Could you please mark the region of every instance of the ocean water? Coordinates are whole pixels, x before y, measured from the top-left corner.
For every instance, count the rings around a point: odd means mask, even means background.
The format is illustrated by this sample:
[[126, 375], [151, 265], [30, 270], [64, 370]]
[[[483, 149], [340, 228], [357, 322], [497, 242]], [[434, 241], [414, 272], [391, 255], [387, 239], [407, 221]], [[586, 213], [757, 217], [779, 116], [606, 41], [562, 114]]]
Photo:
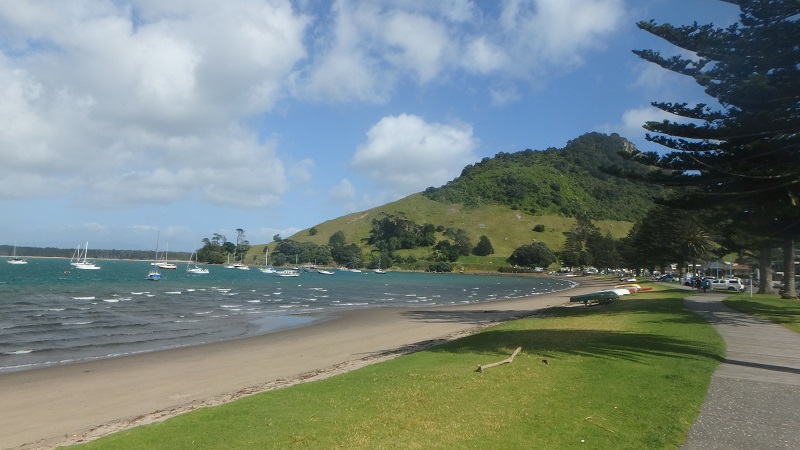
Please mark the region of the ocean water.
[[308, 324], [328, 314], [347, 309], [392, 306], [416, 308], [473, 303], [535, 295], [569, 288], [574, 283], [564, 280], [507, 275], [468, 275], [391, 272], [383, 274], [336, 271], [333, 276], [307, 272], [298, 277], [279, 277], [252, 269], [247, 271], [208, 265], [210, 274], [187, 275], [185, 265], [178, 263], [178, 270], [161, 270], [164, 278], [159, 281], [145, 280], [151, 263], [143, 261], [99, 260], [100, 270], [78, 270], [70, 267], [69, 260], [58, 258], [37, 258], [24, 265], [0, 264], [0, 373], [101, 358], [106, 358], [251, 336]]

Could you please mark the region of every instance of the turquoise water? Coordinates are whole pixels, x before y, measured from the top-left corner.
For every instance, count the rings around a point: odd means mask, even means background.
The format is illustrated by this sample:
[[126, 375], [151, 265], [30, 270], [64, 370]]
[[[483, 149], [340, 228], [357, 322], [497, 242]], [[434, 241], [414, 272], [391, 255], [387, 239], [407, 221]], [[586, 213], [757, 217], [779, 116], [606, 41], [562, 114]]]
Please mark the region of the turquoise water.
[[348, 309], [393, 306], [420, 308], [424, 307], [465, 304], [534, 295], [566, 289], [572, 285], [570, 281], [509, 275], [497, 276], [390, 272], [382, 275], [369, 272], [336, 271], [334, 275], [322, 275], [310, 271], [289, 279], [263, 273], [254, 268], [248, 271], [209, 266], [210, 273], [205, 275], [187, 275], [185, 265], [178, 263], [178, 270], [162, 270], [164, 278], [159, 281], [145, 280], [151, 263], [142, 261], [99, 260], [100, 270], [75, 270], [66, 258], [29, 259], [28, 265], [0, 264], [0, 373], [93, 359], [104, 358], [251, 336], [310, 323], [325, 315]]

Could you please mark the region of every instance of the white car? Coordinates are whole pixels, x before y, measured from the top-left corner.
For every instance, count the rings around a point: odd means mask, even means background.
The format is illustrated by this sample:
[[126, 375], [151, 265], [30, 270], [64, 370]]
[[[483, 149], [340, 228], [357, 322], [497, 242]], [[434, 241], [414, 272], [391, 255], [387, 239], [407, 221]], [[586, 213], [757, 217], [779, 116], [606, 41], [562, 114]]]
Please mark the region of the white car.
[[740, 279], [734, 278], [729, 279], [717, 279], [711, 280], [711, 289], [714, 290], [743, 291], [745, 287]]

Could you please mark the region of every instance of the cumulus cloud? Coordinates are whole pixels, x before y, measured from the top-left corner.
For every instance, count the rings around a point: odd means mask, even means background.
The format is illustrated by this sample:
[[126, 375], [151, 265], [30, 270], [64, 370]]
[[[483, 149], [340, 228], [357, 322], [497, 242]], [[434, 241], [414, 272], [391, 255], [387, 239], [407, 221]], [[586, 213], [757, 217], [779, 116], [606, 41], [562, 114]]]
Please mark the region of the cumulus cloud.
[[287, 188], [285, 169], [282, 162], [275, 157], [275, 142], [258, 143], [255, 135], [240, 129], [230, 129], [222, 132], [170, 139], [165, 142], [156, 139], [140, 136], [140, 142], [151, 144], [155, 150], [147, 152], [129, 160], [123, 165], [129, 170], [110, 176], [99, 174], [89, 180], [89, 186], [94, 193], [90, 198], [98, 206], [113, 207], [119, 204], [152, 203], [167, 203], [190, 197], [197, 197], [213, 205], [247, 208], [261, 208], [276, 205]]
[[[147, 202], [171, 202], [196, 194], [213, 204], [261, 207], [273, 204], [286, 188], [282, 164], [275, 155], [273, 143], [258, 142], [257, 133], [238, 126], [248, 115], [270, 110], [286, 92], [286, 82], [296, 64], [307, 56], [303, 41], [309, 18], [295, 11], [288, 0], [225, 2], [112, 2], [99, 0], [79, 2], [0, 4], [0, 23], [4, 38], [0, 63], [0, 119], [5, 124], [0, 134], [0, 154], [9, 173], [34, 181], [24, 194], [34, 198], [73, 188], [85, 189], [93, 203], [105, 206]], [[265, 176], [273, 189], [264, 193]], [[35, 181], [42, 178], [50, 180], [49, 187]]]
[[420, 85], [444, 81], [460, 71], [479, 76], [490, 76], [529, 82], [551, 77], [553, 72], [569, 69], [582, 63], [585, 52], [599, 47], [625, 20], [624, 0], [511, 0], [503, 3], [497, 8], [481, 8], [473, 1], [422, 2], [413, 0], [401, 2], [391, 1], [357, 2], [338, 0], [331, 8], [333, 26], [321, 32], [316, 41], [318, 50], [309, 66], [300, 71], [295, 79], [296, 92], [309, 98], [339, 102], [362, 101], [384, 103], [390, 98], [399, 83], [409, 78]]
[[[338, 0], [333, 4], [284, 0], [247, 0], [235, 1], [78, 0], [69, 2], [0, 2], [0, 157], [5, 163], [0, 182], [10, 184], [27, 179], [26, 190], [0, 190], [0, 198], [34, 198], [80, 190], [93, 205], [114, 207], [151, 202], [167, 203], [189, 198], [246, 208], [261, 208], [277, 204], [291, 182], [312, 180], [315, 164], [310, 156], [296, 165], [280, 161], [277, 141], [262, 140], [272, 130], [256, 130], [253, 118], [271, 113], [284, 100], [383, 103], [394, 97], [400, 84], [430, 85], [465, 76], [486, 77], [486, 95], [498, 106], [519, 100], [518, 82], [579, 64], [585, 52], [594, 48], [621, 23], [623, 0], [511, 0], [490, 8], [473, 1], [446, 0], [434, 2], [419, 0], [359, 2]], [[471, 159], [476, 145], [469, 125], [429, 123], [411, 114], [384, 118], [373, 127], [353, 158], [352, 167], [371, 177], [389, 192], [408, 193], [449, 180]]]
[[475, 160], [476, 140], [473, 136], [471, 126], [459, 123], [448, 124], [430, 123], [415, 115], [385, 116], [367, 132], [367, 141], [358, 147], [350, 165], [357, 171], [367, 176], [382, 190], [390, 192], [396, 197], [420, 191], [430, 186], [440, 185], [458, 175], [465, 165]]
[[469, 70], [479, 73], [495, 73], [520, 79], [545, 76], [550, 71], [568, 68], [582, 63], [584, 53], [601, 45], [604, 38], [614, 32], [625, 18], [623, 0], [511, 0], [504, 3], [497, 19], [487, 21], [488, 31], [472, 37], [467, 44], [463, 64]]

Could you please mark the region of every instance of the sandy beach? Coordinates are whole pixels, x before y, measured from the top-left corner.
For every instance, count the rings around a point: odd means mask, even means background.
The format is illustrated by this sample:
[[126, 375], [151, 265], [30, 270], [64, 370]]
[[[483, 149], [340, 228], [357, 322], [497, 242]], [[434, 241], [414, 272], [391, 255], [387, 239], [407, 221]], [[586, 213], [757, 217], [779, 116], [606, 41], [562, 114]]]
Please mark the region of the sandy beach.
[[575, 278], [582, 283], [576, 288], [551, 294], [485, 303], [425, 309], [395, 308], [380, 308], [351, 311], [301, 327], [244, 339], [111, 359], [4, 374], [0, 375], [0, 448], [49, 448], [86, 441], [120, 430], [161, 420], [200, 407], [216, 405], [255, 393], [334, 375], [468, 334], [477, 329], [515, 318], [528, 316], [541, 309], [565, 304], [570, 296], [612, 286], [613, 280]]

